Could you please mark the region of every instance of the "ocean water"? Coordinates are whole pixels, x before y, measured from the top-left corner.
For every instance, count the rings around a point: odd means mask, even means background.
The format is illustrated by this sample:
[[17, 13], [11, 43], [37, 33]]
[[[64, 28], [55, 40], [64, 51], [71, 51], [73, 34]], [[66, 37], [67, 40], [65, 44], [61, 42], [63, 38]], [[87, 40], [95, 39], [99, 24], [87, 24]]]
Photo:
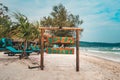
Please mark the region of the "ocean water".
[[102, 58], [113, 61], [118, 62], [120, 63], [120, 48], [118, 47], [80, 47], [80, 49], [83, 53], [84, 51], [84, 54], [86, 54], [98, 57]]
[[99, 53], [103, 53], [110, 54], [108, 53], [120, 55], [120, 47], [80, 47], [80, 50], [90, 52]]

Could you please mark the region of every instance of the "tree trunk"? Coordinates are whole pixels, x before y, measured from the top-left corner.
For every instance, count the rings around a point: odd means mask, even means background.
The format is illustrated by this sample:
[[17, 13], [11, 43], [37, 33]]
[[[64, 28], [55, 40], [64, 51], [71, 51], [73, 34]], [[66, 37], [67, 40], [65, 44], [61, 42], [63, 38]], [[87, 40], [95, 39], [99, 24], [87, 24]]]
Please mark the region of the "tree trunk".
[[24, 43], [24, 49], [22, 55], [23, 53], [23, 58], [28, 58], [28, 56], [26, 52], [27, 46], [27, 40], [25, 40]]

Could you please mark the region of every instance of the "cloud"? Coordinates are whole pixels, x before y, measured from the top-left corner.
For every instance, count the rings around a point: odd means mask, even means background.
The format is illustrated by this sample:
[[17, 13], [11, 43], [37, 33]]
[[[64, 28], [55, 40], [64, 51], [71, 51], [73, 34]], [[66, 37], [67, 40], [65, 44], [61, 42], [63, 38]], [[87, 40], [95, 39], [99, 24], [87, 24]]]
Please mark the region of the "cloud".
[[110, 19], [117, 22], [120, 22], [120, 9], [118, 9], [115, 13], [113, 17]]

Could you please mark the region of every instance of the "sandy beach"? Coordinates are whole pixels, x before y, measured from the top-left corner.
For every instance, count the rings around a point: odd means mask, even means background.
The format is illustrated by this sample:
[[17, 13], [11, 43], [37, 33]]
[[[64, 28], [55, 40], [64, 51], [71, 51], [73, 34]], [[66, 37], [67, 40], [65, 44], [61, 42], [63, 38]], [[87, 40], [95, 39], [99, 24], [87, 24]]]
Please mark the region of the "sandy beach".
[[80, 55], [80, 71], [78, 72], [76, 72], [75, 67], [76, 69], [75, 63], [76, 57], [75, 59], [75, 54], [67, 54], [69, 55], [63, 54], [46, 54], [45, 52], [45, 59], [44, 63], [45, 67], [43, 71], [38, 68], [32, 69], [28, 69], [28, 65], [33, 66], [37, 66], [35, 65], [39, 64], [39, 59], [40, 59], [39, 55], [35, 54], [31, 54], [29, 58], [31, 59], [24, 59], [20, 60], [19, 61], [18, 56], [7, 56], [7, 54], [3, 54], [3, 52], [0, 52], [0, 80], [119, 80], [120, 78], [120, 64], [119, 62], [115, 62], [110, 60], [108, 60], [94, 56], [86, 54], [84, 53], [86, 52], [81, 52]]

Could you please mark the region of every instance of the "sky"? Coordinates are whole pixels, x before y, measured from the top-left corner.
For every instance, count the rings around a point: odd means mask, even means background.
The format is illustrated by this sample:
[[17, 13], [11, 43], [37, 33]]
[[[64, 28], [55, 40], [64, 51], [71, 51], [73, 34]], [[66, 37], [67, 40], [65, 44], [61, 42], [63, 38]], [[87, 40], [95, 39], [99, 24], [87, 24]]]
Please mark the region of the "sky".
[[0, 2], [7, 6], [8, 6], [9, 9], [11, 13], [11, 16], [13, 12], [20, 12], [28, 17], [31, 22], [42, 19], [44, 16], [48, 16], [52, 10], [53, 6], [60, 4], [60, 3], [64, 5], [68, 12], [69, 13], [71, 13], [75, 15], [79, 15], [80, 17], [84, 22], [82, 25], [78, 26], [79, 27], [84, 29], [81, 36], [80, 35], [80, 39], [81, 41], [98, 42], [102, 42], [113, 43], [120, 42], [120, 0], [0, 0]]

